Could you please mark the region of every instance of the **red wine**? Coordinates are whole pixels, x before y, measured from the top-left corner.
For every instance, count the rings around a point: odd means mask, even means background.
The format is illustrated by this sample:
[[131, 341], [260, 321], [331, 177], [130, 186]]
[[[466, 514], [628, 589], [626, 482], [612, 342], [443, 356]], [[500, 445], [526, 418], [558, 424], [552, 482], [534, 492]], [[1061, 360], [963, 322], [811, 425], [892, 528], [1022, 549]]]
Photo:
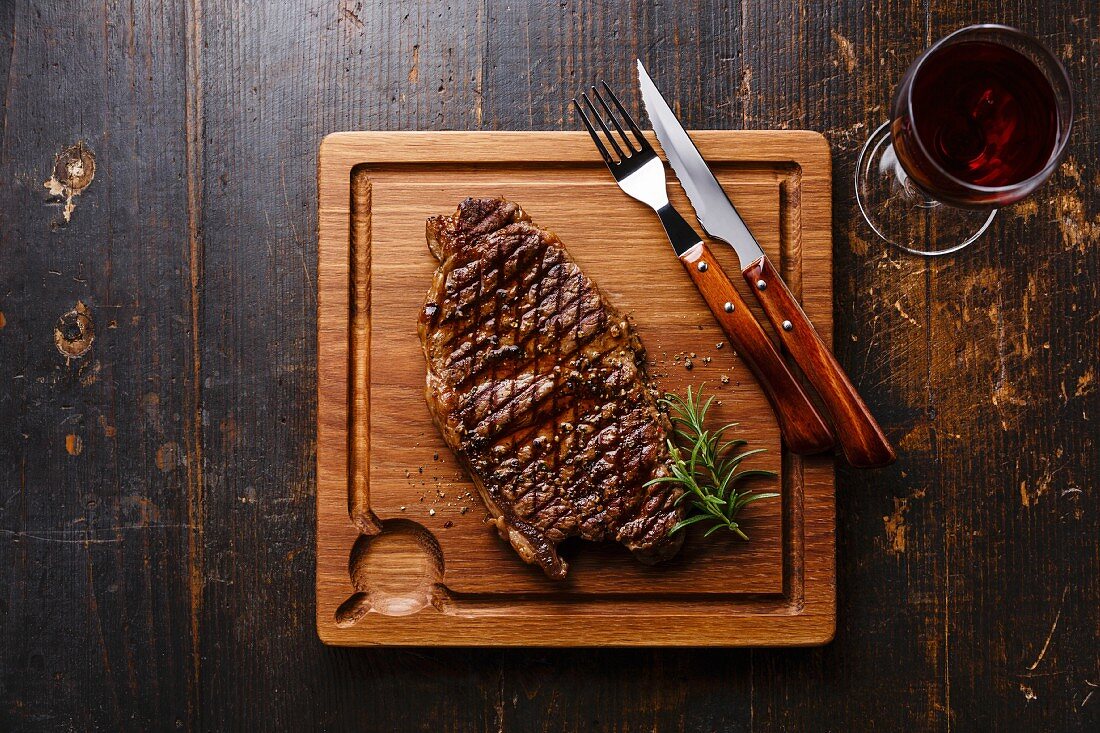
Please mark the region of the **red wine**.
[[934, 50], [911, 70], [895, 101], [894, 143], [898, 158], [913, 180], [938, 198], [962, 205], [1003, 204], [1024, 197], [1031, 189], [993, 193], [973, 191], [967, 187], [1015, 187], [1042, 172], [1058, 149], [1059, 110], [1054, 89], [1046, 74], [1031, 59], [1008, 45], [981, 40], [955, 42]]

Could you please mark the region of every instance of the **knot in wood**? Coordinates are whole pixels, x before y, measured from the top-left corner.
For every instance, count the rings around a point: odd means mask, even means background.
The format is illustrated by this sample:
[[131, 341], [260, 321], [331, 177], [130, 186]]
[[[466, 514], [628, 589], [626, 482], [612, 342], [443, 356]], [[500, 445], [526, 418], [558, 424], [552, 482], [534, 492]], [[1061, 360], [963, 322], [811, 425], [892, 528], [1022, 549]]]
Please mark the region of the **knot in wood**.
[[54, 330], [54, 342], [60, 353], [68, 359], [79, 358], [88, 352], [95, 338], [94, 327], [90, 311], [83, 303], [78, 301], [74, 309], [64, 314], [59, 318]]
[[82, 140], [74, 145], [64, 148], [56, 155], [53, 176], [61, 185], [71, 190], [73, 194], [78, 194], [92, 182], [95, 172], [95, 156]]

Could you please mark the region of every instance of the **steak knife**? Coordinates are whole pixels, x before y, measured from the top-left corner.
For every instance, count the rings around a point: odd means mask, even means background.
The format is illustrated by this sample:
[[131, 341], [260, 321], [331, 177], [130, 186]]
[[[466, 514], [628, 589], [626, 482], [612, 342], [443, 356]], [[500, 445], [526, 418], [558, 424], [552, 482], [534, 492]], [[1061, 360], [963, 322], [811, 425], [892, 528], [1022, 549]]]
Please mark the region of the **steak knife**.
[[743, 276], [787, 349], [818, 394], [832, 419], [835, 434], [848, 463], [855, 467], [880, 467], [892, 463], [896, 457], [894, 450], [855, 388], [732, 204], [692, 141], [639, 60], [637, 64], [641, 95], [655, 133], [695, 210], [699, 221], [708, 235], [727, 243], [737, 252]]
[[[787, 447], [795, 454], [811, 454], [827, 450], [835, 444], [830, 430], [773, 343], [753, 316], [705, 243], [668, 202], [664, 164], [610, 88], [604, 83], [604, 90], [616, 107], [618, 118], [596, 87], [592, 87], [592, 94], [603, 110], [598, 110], [587, 93], [580, 96], [591, 112], [591, 118], [577, 99], [573, 100], [576, 109], [619, 187], [628, 195], [652, 208], [658, 215], [675, 252], [735, 349], [752, 371], [774, 410]], [[620, 136], [612, 134], [607, 124], [612, 124]], [[598, 124], [604, 136], [598, 134], [592, 120]], [[624, 125], [631, 130], [627, 136]]]

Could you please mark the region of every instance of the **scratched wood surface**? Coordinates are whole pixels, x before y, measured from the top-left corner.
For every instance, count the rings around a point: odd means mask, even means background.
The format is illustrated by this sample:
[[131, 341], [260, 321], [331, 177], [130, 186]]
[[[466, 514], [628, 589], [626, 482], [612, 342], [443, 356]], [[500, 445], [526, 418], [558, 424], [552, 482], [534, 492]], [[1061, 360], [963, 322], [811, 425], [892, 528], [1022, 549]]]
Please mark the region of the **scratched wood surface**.
[[[1097, 111], [1100, 14], [1093, 0], [756, 2], [603, 0], [372, 3], [354, 0], [56, 3], [0, 2], [0, 586], [0, 730], [328, 729], [501, 730], [1096, 730], [1100, 716], [1100, 583], [1097, 418], [1100, 407], [1100, 123]], [[838, 468], [838, 634], [830, 647], [798, 651], [544, 651], [345, 650], [322, 648], [313, 631], [316, 212], [316, 149], [325, 133], [342, 129], [575, 129], [568, 100], [583, 84], [603, 76], [636, 105], [629, 64], [636, 54], [647, 60], [691, 128], [808, 128], [823, 131], [834, 147], [834, 343], [900, 453], [896, 466], [875, 473]], [[885, 251], [859, 225], [847, 180], [865, 134], [882, 121], [892, 87], [914, 54], [939, 35], [979, 19], [1006, 22], [1038, 35], [1063, 59], [1075, 84], [1077, 122], [1068, 157], [1048, 187], [997, 218], [991, 233], [960, 257], [926, 262]]]

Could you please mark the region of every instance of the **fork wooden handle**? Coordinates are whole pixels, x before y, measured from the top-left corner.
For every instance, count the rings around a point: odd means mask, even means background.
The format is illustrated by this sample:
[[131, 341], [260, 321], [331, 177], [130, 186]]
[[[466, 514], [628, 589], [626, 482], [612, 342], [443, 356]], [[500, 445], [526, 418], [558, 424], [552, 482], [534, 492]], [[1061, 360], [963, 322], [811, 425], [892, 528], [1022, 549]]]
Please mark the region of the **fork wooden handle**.
[[791, 355], [815, 389], [832, 418], [832, 424], [846, 459], [853, 467], [864, 468], [885, 466], [893, 462], [897, 456], [866, 405], [847, 376], [769, 260], [765, 255], [743, 271], [743, 275]]
[[788, 449], [797, 454], [813, 454], [828, 450], [835, 443], [830, 430], [768, 336], [756, 320], [706, 244], [700, 242], [681, 254], [679, 258], [741, 359], [750, 367], [776, 414], [779, 426]]

